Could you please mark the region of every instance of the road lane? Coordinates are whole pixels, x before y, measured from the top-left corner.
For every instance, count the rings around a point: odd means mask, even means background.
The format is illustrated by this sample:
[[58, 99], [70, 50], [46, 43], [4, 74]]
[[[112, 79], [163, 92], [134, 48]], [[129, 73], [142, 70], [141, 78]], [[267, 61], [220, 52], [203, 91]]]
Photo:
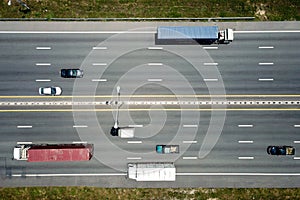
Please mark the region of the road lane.
[[[281, 180], [289, 179], [288, 186], [299, 187], [299, 160], [292, 157], [275, 157], [267, 155], [266, 150], [267, 145], [292, 145], [298, 148], [298, 129], [294, 126], [299, 124], [298, 98], [299, 90], [297, 46], [299, 46], [299, 33], [236, 33], [235, 41], [229, 45], [219, 45], [215, 47], [205, 47], [206, 54], [186, 46], [171, 48], [183, 51], [190, 57], [201, 61], [199, 66], [191, 66], [189, 60], [169, 50], [168, 46], [154, 46], [153, 38], [145, 41], [142, 33], [135, 33], [134, 38], [127, 35], [117, 37], [112, 33], [75, 34], [58, 32], [49, 34], [44, 33], [34, 34], [0, 33], [0, 66], [2, 70], [1, 81], [1, 102], [17, 101], [52, 102], [63, 101], [62, 105], [40, 106], [36, 112], [21, 112], [1, 105], [0, 121], [1, 143], [0, 147], [1, 175], [7, 185], [21, 185], [26, 183], [19, 176], [25, 177], [36, 174], [77, 174], [107, 174], [102, 178], [76, 178], [76, 183], [86, 185], [146, 187], [150, 186], [163, 187], [188, 185], [193, 186], [223, 186], [227, 184], [252, 186], [281, 185], [272, 181], [274, 176]], [[13, 146], [19, 141], [34, 141], [70, 142], [81, 140], [96, 143], [95, 155], [91, 162], [83, 163], [25, 163], [11, 160]], [[220, 123], [211, 121], [212, 115], [211, 105], [201, 107], [197, 110], [195, 105], [188, 105], [183, 101], [180, 109], [179, 105], [168, 105], [168, 97], [173, 101], [185, 100], [191, 102], [211, 99], [194, 95], [208, 95], [207, 83], [215, 91], [219, 91], [221, 86], [216, 83], [223, 80], [227, 95], [237, 94], [242, 96], [222, 96], [226, 100], [256, 101], [260, 98], [261, 102], [278, 101], [272, 106], [260, 104], [263, 109], [248, 105], [228, 105], [225, 122], [221, 135], [211, 152], [204, 159], [198, 159], [199, 152], [209, 129], [220, 126]], [[165, 160], [175, 160], [178, 175], [176, 183], [144, 183], [140, 184], [124, 179], [127, 162], [137, 160], [142, 161]], [[96, 99], [101, 102], [116, 101], [115, 88], [123, 77], [121, 84], [122, 101], [136, 101], [137, 105], [123, 106], [120, 113], [120, 125], [139, 125], [136, 129], [136, 139], [128, 140], [110, 136], [109, 132], [114, 123], [113, 119], [115, 108], [110, 105], [89, 106], [84, 110], [72, 112], [75, 108], [64, 104], [72, 98], [76, 101], [96, 100], [91, 95], [105, 95]], [[183, 154], [176, 156], [157, 155], [154, 148], [157, 143], [179, 143]], [[59, 76], [59, 70], [66, 67], [83, 67], [86, 75], [81, 79], [64, 79]], [[38, 87], [49, 86], [49, 84], [63, 87], [63, 97], [43, 97], [37, 96]], [[65, 184], [74, 184], [74, 179], [42, 179], [50, 186], [60, 180]], [[179, 80], [175, 70], [189, 82], [194, 94], [189, 91], [183, 80]], [[27, 185], [42, 184], [38, 179], [26, 177]], [[272, 176], [272, 180], [266, 177], [260, 179], [244, 178], [248, 174], [255, 176]], [[219, 71], [222, 77], [205, 76], [215, 70]], [[216, 117], [221, 120], [223, 108], [216, 108]], [[192, 95], [187, 97], [149, 96], [149, 95]], [[277, 102], [294, 101], [297, 105], [289, 104], [283, 106]], [[7, 95], [29, 95], [33, 97], [4, 97]], [[137, 44], [138, 48], [125, 50], [132, 43]], [[124, 95], [132, 95], [131, 90], [137, 95], [146, 95], [138, 98]], [[259, 95], [271, 94], [276, 96], [267, 97], [257, 97], [252, 94]], [[208, 181], [194, 176], [188, 173], [197, 173]], [[106, 163], [103, 156], [108, 155], [112, 161]], [[273, 79], [273, 82], [262, 82], [258, 79]], [[157, 81], [141, 85], [137, 83], [148, 82], [149, 79]], [[20, 108], [31, 110], [35, 109], [27, 105]], [[195, 112], [200, 114], [199, 121], [194, 117]], [[120, 177], [112, 177], [113, 173], [121, 173]], [[112, 144], [121, 150], [121, 154], [113, 148]], [[70, 95], [89, 95], [84, 97], [74, 97]], [[47, 49], [35, 49], [38, 47], [52, 47]], [[164, 86], [169, 84], [175, 92]], [[40, 79], [52, 82], [35, 82]], [[88, 90], [96, 84], [95, 91]], [[91, 80], [106, 80], [95, 83]], [[138, 103], [145, 100], [146, 105]], [[212, 96], [212, 101], [219, 98]], [[218, 80], [213, 82], [204, 80]], [[217, 174], [217, 178], [211, 177]]]

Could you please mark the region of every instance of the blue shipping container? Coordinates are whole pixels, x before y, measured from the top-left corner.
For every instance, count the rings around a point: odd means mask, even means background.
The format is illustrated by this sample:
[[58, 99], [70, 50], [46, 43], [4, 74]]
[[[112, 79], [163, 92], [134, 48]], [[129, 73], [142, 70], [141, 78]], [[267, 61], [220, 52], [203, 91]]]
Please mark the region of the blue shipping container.
[[157, 39], [167, 40], [170, 39], [187, 39], [206, 40], [217, 40], [218, 38], [218, 27], [216, 26], [179, 26], [181, 27], [173, 26], [160, 26], [162, 27], [158, 27], [157, 34]]

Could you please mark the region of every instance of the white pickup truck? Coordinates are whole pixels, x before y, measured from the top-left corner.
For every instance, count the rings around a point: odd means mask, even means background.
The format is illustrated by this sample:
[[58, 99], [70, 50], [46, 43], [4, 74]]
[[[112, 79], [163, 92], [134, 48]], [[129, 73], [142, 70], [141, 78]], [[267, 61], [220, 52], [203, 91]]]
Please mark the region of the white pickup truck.
[[121, 138], [133, 138], [134, 136], [135, 128], [131, 127], [120, 127], [116, 128], [112, 127], [111, 131], [111, 135], [114, 136], [119, 136]]

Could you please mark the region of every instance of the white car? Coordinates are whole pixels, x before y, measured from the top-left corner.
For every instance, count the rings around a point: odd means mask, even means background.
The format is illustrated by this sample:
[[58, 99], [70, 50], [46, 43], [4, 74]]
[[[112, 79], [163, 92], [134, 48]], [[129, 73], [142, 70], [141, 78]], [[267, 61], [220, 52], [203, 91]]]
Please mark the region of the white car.
[[61, 95], [62, 93], [62, 89], [59, 87], [55, 87], [51, 86], [53, 87], [40, 87], [39, 90], [39, 94], [42, 95]]

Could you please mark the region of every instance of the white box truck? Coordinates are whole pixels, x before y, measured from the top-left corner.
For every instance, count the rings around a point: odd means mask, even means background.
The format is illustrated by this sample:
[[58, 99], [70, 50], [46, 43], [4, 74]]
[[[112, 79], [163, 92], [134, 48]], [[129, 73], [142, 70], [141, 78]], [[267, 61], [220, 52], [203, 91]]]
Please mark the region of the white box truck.
[[114, 136], [119, 136], [121, 138], [133, 138], [134, 136], [134, 134], [135, 128], [131, 127], [120, 127], [116, 128], [112, 127], [111, 131], [111, 135]]
[[137, 181], [175, 181], [176, 179], [176, 169], [174, 163], [170, 162], [166, 162], [162, 163], [158, 162], [153, 162], [155, 163], [129, 163], [128, 166], [128, 177], [129, 179], [133, 179]]

